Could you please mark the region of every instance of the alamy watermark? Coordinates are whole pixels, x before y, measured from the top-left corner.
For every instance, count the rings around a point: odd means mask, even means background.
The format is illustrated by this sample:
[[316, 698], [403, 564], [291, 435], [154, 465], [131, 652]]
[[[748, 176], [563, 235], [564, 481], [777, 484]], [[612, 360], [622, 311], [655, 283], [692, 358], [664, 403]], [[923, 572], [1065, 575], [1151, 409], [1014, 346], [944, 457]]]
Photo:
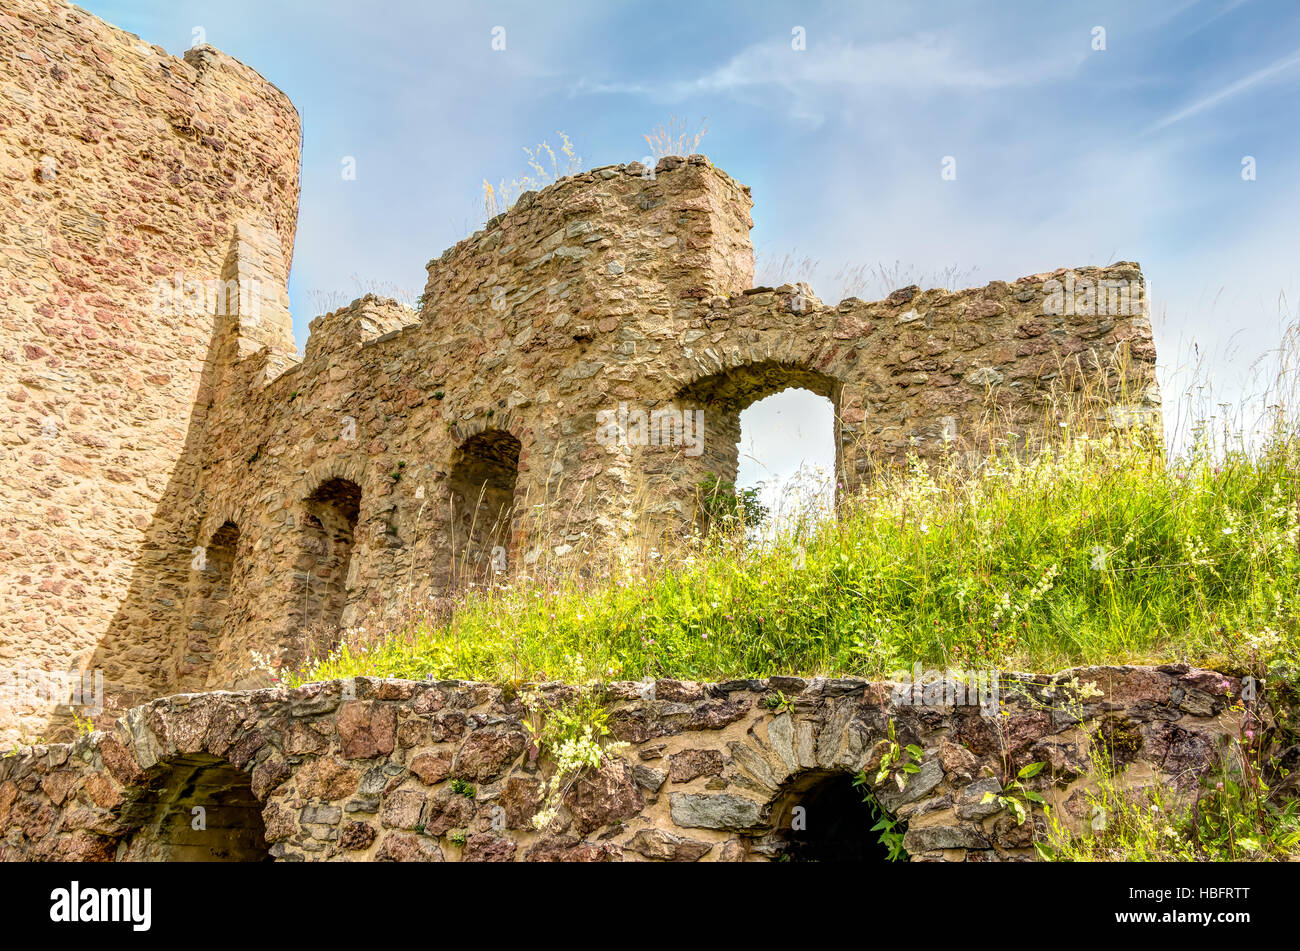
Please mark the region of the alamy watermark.
[[599, 445], [640, 446], [681, 446], [686, 456], [700, 456], [703, 452], [704, 410], [681, 410], [670, 408], [649, 411], [639, 408], [630, 408], [626, 402], [620, 402], [616, 409], [599, 410], [596, 415], [597, 431], [596, 438]]
[[1042, 311], [1043, 316], [1095, 316], [1099, 315], [1118, 316], [1136, 316], [1143, 313], [1146, 294], [1144, 283], [1138, 280], [1116, 279], [1095, 279], [1068, 274], [1064, 281], [1053, 279], [1045, 281], [1042, 288], [1045, 295]]
[[212, 314], [222, 316], [237, 314], [255, 319], [260, 316], [261, 296], [261, 283], [256, 277], [242, 282], [235, 279], [231, 280], [187, 278], [182, 271], [177, 271], [168, 279], [160, 279], [153, 285], [152, 313], [179, 316], [195, 313]]
[[35, 707], [64, 704], [79, 709], [82, 715], [93, 717], [103, 713], [103, 671], [99, 669], [80, 671], [51, 671], [21, 667], [0, 671], [0, 705], [11, 707]]
[[1000, 683], [998, 671], [976, 670], [960, 671], [924, 669], [918, 661], [910, 671], [897, 671], [887, 676], [893, 684], [891, 700], [897, 706], [979, 706], [983, 716], [996, 716], [1000, 708]]

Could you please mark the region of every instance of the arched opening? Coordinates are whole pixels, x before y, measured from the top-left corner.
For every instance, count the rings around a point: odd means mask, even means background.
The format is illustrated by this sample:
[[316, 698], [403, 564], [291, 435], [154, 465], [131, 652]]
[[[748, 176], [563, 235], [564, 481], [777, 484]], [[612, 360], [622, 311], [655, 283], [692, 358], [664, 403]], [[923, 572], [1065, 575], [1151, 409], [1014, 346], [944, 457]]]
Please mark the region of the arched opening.
[[333, 478], [322, 483], [304, 502], [303, 531], [303, 563], [301, 567], [305, 575], [299, 630], [309, 637], [308, 652], [326, 651], [335, 645], [339, 628], [352, 621], [347, 614], [352, 557], [361, 500], [361, 489], [347, 479]]
[[203, 689], [206, 672], [219, 648], [221, 632], [233, 603], [231, 593], [236, 581], [236, 565], [241, 530], [232, 521], [226, 521], [214, 533], [206, 546], [196, 551], [191, 563], [193, 577], [188, 604], [186, 631], [179, 644], [180, 654], [176, 659], [173, 683], [179, 692]]
[[755, 401], [741, 412], [736, 490], [755, 489], [758, 501], [768, 513], [766, 529], [770, 531], [812, 522], [825, 517], [833, 510], [836, 485], [835, 409], [830, 399], [804, 388], [791, 388]]
[[515, 510], [514, 497], [518, 474], [521, 442], [510, 433], [500, 430], [488, 430], [472, 436], [460, 448], [448, 481], [448, 511], [453, 559], [453, 580], [457, 585], [488, 580], [508, 567]]
[[[700, 454], [673, 461], [684, 468], [693, 484], [677, 488], [700, 498], [702, 486], [728, 491], [756, 488], [759, 501], [779, 514], [785, 493], [793, 507], [802, 494], [833, 504], [836, 475], [840, 469], [839, 381], [812, 369], [771, 361], [759, 361], [717, 373], [690, 384], [679, 393], [676, 402], [685, 411], [703, 411], [704, 437]], [[708, 531], [711, 506], [697, 502], [692, 506], [698, 530]], [[814, 474], [814, 466], [824, 471]]]
[[772, 840], [767, 850], [778, 860], [801, 862], [884, 862], [907, 859], [900, 846], [906, 824], [897, 822], [879, 807], [851, 773], [814, 771], [792, 779], [773, 809]]
[[124, 861], [242, 862], [270, 861], [261, 805], [251, 790], [250, 777], [221, 759], [201, 753], [177, 756], [154, 766], [123, 808], [123, 818], [133, 830], [120, 857]]

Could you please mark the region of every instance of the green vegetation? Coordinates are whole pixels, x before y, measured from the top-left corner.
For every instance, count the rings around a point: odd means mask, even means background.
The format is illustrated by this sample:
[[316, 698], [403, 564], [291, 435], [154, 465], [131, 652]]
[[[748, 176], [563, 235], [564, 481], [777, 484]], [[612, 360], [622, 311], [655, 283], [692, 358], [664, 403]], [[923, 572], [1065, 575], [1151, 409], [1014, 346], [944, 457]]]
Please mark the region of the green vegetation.
[[461, 795], [473, 799], [476, 793], [475, 786], [460, 778], [452, 778], [448, 786], [454, 794]]
[[1300, 441], [1282, 431], [1254, 452], [1195, 449], [1172, 462], [1137, 434], [1113, 433], [1096, 438], [1063, 430], [1056, 442], [1029, 460], [1008, 439], [979, 472], [965, 473], [955, 459], [881, 475], [867, 492], [841, 501], [836, 512], [811, 512], [756, 539], [743, 523], [744, 501], [726, 529], [606, 574], [602, 582], [522, 576], [461, 595], [451, 617], [413, 610], [407, 622], [368, 642], [350, 639], [294, 676], [292, 682], [358, 675], [478, 679], [499, 682], [667, 677], [708, 680], [781, 674], [877, 676], [918, 663], [955, 669], [975, 666], [1050, 671], [1077, 664], [1186, 661], [1232, 672], [1263, 663], [1276, 678], [1293, 679], [1300, 664], [1300, 527]]
[[1093, 753], [1093, 790], [1088, 797], [1092, 819], [1083, 833], [1073, 832], [1049, 812], [1047, 840], [1037, 845], [1041, 857], [1061, 861], [1246, 861], [1293, 859], [1300, 854], [1300, 800], [1295, 799], [1295, 778], [1269, 751], [1279, 748], [1271, 734], [1249, 719], [1240, 736], [1234, 739], [1190, 804], [1160, 785], [1134, 789], [1125, 786], [1100, 750]]

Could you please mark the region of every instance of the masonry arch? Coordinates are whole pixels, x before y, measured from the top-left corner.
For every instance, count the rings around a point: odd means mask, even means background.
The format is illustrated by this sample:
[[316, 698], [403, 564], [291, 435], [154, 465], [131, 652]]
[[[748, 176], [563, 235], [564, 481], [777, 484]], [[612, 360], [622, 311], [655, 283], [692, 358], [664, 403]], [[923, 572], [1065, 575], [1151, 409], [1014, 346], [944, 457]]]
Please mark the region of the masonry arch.
[[516, 497], [522, 444], [518, 438], [505, 429], [486, 429], [467, 438], [457, 450], [447, 482], [447, 530], [450, 537], [453, 566], [453, 582], [457, 585], [488, 580], [508, 566], [511, 560], [514, 523], [520, 512]]
[[233, 594], [240, 579], [241, 532], [236, 522], [227, 519], [213, 532], [206, 544], [194, 550], [191, 562], [192, 578], [187, 602], [186, 627], [175, 666], [172, 682], [177, 691], [184, 692], [202, 689], [207, 671], [220, 647], [223, 630], [227, 625], [236, 598]]
[[[769, 832], [758, 840], [758, 850], [777, 860], [801, 862], [891, 862], [891, 851], [881, 831], [901, 836], [906, 830], [906, 822], [899, 821], [875, 801], [874, 797], [855, 783], [856, 773], [835, 769], [812, 769], [795, 774], [784, 783], [769, 808]], [[888, 831], [874, 828], [882, 817], [895, 824]], [[907, 854], [900, 851], [893, 860], [905, 859]]]
[[[703, 432], [702, 451], [693, 458], [683, 453], [681, 461], [688, 471], [689, 485], [681, 485], [685, 480], [677, 479], [678, 491], [698, 493], [700, 485], [711, 477], [719, 483], [736, 485], [740, 466], [741, 414], [757, 402], [789, 390], [803, 390], [829, 401], [830, 411], [828, 422], [834, 453], [834, 473], [838, 474], [842, 467], [840, 411], [842, 384], [838, 379], [806, 366], [765, 359], [741, 363], [695, 380], [681, 388], [674, 401], [682, 410], [702, 412]], [[706, 530], [708, 525], [697, 500], [685, 508], [685, 512], [693, 512], [697, 529]]]
[[261, 804], [252, 791], [250, 776], [222, 759], [202, 752], [176, 755], [151, 766], [123, 806], [122, 819], [131, 831], [125, 839], [120, 861], [253, 862], [270, 861]]
[[337, 643], [339, 629], [352, 621], [348, 612], [351, 596], [354, 547], [362, 496], [360, 487], [349, 478], [331, 477], [324, 480], [304, 499], [301, 530], [302, 538], [299, 570], [303, 579], [302, 599], [299, 606], [298, 629], [308, 639], [307, 648], [328, 650]]

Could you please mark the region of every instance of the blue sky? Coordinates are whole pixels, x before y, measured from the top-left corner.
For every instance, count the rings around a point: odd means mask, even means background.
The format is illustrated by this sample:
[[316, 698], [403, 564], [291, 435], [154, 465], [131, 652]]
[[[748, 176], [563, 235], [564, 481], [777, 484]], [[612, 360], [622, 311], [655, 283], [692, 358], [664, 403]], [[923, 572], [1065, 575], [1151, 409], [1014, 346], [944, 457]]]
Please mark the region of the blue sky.
[[[692, 3], [374, 4], [85, 0], [87, 10], [177, 54], [192, 44], [195, 33], [256, 69], [290, 95], [302, 115], [304, 139], [301, 213], [290, 289], [300, 346], [315, 310], [343, 303], [374, 287], [419, 294], [426, 262], [481, 224], [481, 181], [516, 178], [527, 171], [523, 149], [567, 131], [587, 167], [639, 159], [649, 151], [641, 137], [672, 114], [709, 127], [700, 149], [752, 190], [761, 281], [785, 255], [817, 262], [810, 283], [825, 301], [842, 296], [835, 275], [845, 266], [892, 264], [920, 282], [949, 268], [978, 284], [1061, 267], [1138, 259], [1150, 283], [1167, 403], [1179, 406], [1188, 366], [1200, 352], [1216, 390], [1232, 403], [1246, 395], [1249, 363], [1277, 344], [1298, 298], [1300, 159], [1296, 129], [1300, 66], [1300, 5], [1280, 0], [1171, 0], [1163, 2]], [[763, 452], [773, 468], [787, 472], [803, 452], [780, 426], [810, 429], [797, 407], [767, 418], [777, 442]], [[356, 181], [339, 174], [344, 155], [356, 157]], [[956, 181], [939, 175], [944, 155], [956, 158]], [[506, 49], [491, 49], [495, 26], [505, 27]], [[791, 49], [795, 26], [805, 30], [806, 50]], [[1256, 180], [1241, 177], [1245, 156], [1255, 159]], [[1095, 27], [1105, 29], [1105, 50], [1093, 50]]]

